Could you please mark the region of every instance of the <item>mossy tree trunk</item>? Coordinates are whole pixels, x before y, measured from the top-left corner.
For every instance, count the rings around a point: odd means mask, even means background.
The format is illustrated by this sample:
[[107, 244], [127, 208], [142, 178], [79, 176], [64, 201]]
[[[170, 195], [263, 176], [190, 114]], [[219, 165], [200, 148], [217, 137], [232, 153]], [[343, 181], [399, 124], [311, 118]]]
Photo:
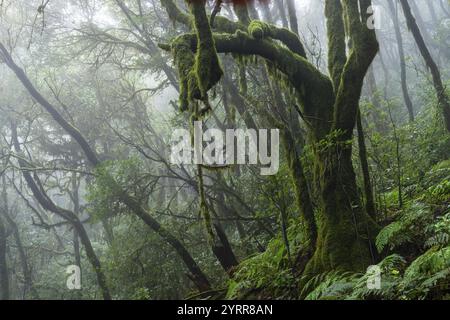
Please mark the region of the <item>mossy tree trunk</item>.
[[282, 135], [284, 148], [286, 153], [286, 160], [287, 160], [292, 182], [297, 207], [304, 222], [304, 230], [306, 238], [311, 249], [315, 247], [317, 236], [317, 226], [315, 220], [313, 207], [308, 185], [301, 160], [300, 156], [296, 149], [295, 140], [291, 133], [288, 129], [284, 129]]
[[28, 292], [31, 292], [33, 298], [39, 298], [36, 290], [33, 286], [32, 279], [32, 274], [22, 241], [17, 223], [14, 220], [11, 216], [9, 211], [6, 184], [6, 177], [4, 174], [2, 177], [3, 192], [2, 190], [2, 199], [3, 207], [4, 208], [0, 208], [1, 211], [3, 209], [3, 216], [9, 227], [12, 235], [16, 244], [22, 270], [24, 286], [23, 287], [22, 298], [26, 300]]
[[[307, 126], [310, 141], [315, 151], [315, 171], [316, 183], [320, 189], [320, 204], [316, 211], [317, 237], [314, 253], [306, 267], [305, 272], [312, 275], [335, 269], [361, 271], [375, 260], [372, 243], [377, 227], [361, 203], [356, 183], [356, 179], [351, 157], [353, 135], [364, 77], [378, 51], [378, 44], [374, 30], [367, 29], [367, 9], [371, 4], [371, 0], [362, 0], [358, 2], [353, 0], [327, 0], [325, 13], [327, 20], [329, 47], [329, 77], [324, 75], [307, 61], [302, 44], [295, 33], [277, 27], [260, 21], [251, 21], [246, 32], [240, 27], [230, 28], [230, 23], [215, 25], [214, 41], [217, 53], [231, 53], [239, 55], [258, 55], [265, 59], [273, 69], [272, 74], [277, 79], [283, 79], [285, 84], [295, 89], [302, 116]], [[171, 45], [160, 45], [164, 49], [173, 49], [179, 71], [186, 69], [177, 57], [177, 48], [183, 43], [182, 50], [189, 48], [198, 55], [198, 38], [193, 34], [180, 35]], [[347, 55], [346, 48], [346, 39], [350, 39], [351, 47]], [[281, 41], [282, 45], [273, 40]]]
[[[372, 241], [376, 233], [376, 226], [361, 203], [356, 183], [356, 177], [351, 159], [353, 132], [359, 110], [359, 101], [365, 75], [378, 51], [378, 44], [374, 30], [367, 29], [367, 8], [371, 5], [371, 1], [360, 1], [359, 7], [357, 1], [345, 0], [341, 1], [327, 0], [325, 12], [327, 19], [329, 51], [329, 70], [333, 85], [334, 98], [333, 113], [333, 120], [326, 136], [316, 135], [316, 159], [317, 165], [316, 176], [319, 180], [321, 194], [322, 206], [317, 212], [318, 234], [316, 252], [306, 268], [305, 273], [315, 274], [335, 269], [361, 271], [375, 261]], [[347, 56], [345, 50], [346, 36], [350, 40], [351, 48]], [[344, 29], [345, 33], [336, 32]]]
[[376, 221], [376, 212], [372, 186], [370, 175], [366, 144], [364, 135], [364, 131], [362, 123], [362, 116], [359, 110], [357, 117], [357, 125], [358, 143], [359, 161], [360, 159], [361, 170], [363, 174], [363, 181], [365, 204], [365, 208], [367, 213]]

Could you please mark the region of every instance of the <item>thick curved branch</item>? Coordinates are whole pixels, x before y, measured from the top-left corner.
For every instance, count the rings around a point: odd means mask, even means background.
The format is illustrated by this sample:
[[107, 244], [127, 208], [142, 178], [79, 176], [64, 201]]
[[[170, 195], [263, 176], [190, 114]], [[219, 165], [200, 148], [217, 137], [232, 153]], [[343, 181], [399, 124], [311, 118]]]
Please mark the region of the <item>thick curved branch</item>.
[[257, 39], [271, 38], [280, 41], [293, 52], [299, 55], [304, 58], [306, 58], [306, 52], [302, 43], [299, 38], [297, 34], [285, 28], [280, 28], [274, 25], [263, 22], [255, 20], [250, 23], [248, 30], [251, 36]]
[[[239, 31], [234, 35], [222, 34], [214, 34], [214, 39], [216, 47], [218, 53], [231, 53], [243, 55], [257, 55], [271, 62], [273, 66], [285, 75], [290, 85], [295, 88], [300, 102], [304, 109], [304, 115], [310, 123], [316, 123], [313, 129], [322, 132], [326, 129], [323, 123], [329, 124], [330, 119], [327, 116], [329, 109], [333, 107], [334, 99], [333, 88], [330, 79], [318, 70], [304, 58], [288, 49], [273, 42], [273, 41], [256, 39], [243, 32]], [[195, 35], [191, 34], [184, 34], [178, 38], [178, 41], [184, 41], [195, 53], [197, 46], [197, 40]], [[160, 45], [161, 49], [166, 49], [171, 46], [164, 45]], [[322, 92], [318, 96], [317, 92]]]

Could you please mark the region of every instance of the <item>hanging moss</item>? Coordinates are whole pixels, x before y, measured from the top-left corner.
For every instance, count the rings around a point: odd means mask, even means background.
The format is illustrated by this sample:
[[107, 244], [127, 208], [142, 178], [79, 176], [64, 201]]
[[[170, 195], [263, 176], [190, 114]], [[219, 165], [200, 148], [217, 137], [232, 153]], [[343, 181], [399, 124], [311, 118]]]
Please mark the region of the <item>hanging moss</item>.
[[171, 44], [172, 52], [180, 80], [180, 107], [182, 111], [187, 110], [190, 103], [196, 100], [201, 100], [206, 101], [208, 91], [217, 84], [223, 74], [217, 54], [214, 41], [206, 12], [202, 1], [198, 1], [192, 2], [188, 1], [189, 6], [194, 19], [194, 24], [197, 47], [195, 55], [192, 51], [191, 36], [182, 35], [174, 39]]
[[205, 228], [207, 232], [208, 237], [208, 241], [210, 241], [214, 244], [216, 238], [212, 225], [211, 216], [207, 206], [204, 188], [203, 173], [201, 164], [197, 166], [198, 172], [198, 185], [200, 200], [200, 212], [204, 220], [205, 226]]
[[202, 99], [206, 99], [208, 90], [212, 88], [219, 81], [223, 74], [223, 72], [219, 62], [211, 29], [205, 9], [205, 5], [204, 1], [188, 1], [191, 12], [194, 17], [194, 22], [197, 41], [197, 50], [195, 60], [194, 71], [197, 78], [197, 83]]
[[193, 74], [192, 67], [195, 62], [195, 58], [190, 45], [189, 41], [187, 41], [185, 37], [181, 36], [176, 38], [172, 42], [172, 52], [174, 57], [175, 65], [178, 71], [180, 86], [179, 101], [181, 110], [186, 111], [189, 106], [189, 102], [196, 96], [200, 96], [195, 75]]
[[248, 90], [247, 78], [246, 73], [246, 64], [245, 62], [243, 63], [238, 63], [239, 77], [239, 85], [240, 93], [244, 95], [246, 95]]

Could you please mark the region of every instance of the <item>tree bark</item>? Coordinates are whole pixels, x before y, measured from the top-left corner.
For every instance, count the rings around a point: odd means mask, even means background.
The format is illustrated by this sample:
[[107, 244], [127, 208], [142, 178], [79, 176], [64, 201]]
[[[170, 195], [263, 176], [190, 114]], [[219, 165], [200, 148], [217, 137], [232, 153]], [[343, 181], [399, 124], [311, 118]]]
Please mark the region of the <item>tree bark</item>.
[[288, 14], [289, 18], [290, 28], [294, 33], [298, 35], [299, 33], [298, 22], [296, 8], [294, 0], [287, 0]]
[[363, 175], [363, 179], [365, 200], [365, 207], [367, 212], [372, 219], [376, 220], [376, 212], [372, 186], [370, 176], [370, 172], [368, 162], [366, 146], [363, 127], [361, 117], [361, 113], [359, 110], [357, 117], [357, 122], [358, 144], [359, 156]]
[[8, 270], [6, 250], [7, 250], [7, 239], [6, 230], [3, 217], [0, 215], [0, 296], [1, 300], [10, 300], [9, 279], [9, 274]]
[[449, 98], [446, 93], [442, 81], [439, 69], [425, 43], [420, 30], [412, 13], [411, 9], [407, 0], [399, 0], [403, 8], [403, 11], [409, 28], [412, 33], [421, 54], [430, 70], [433, 80], [433, 84], [436, 92], [439, 105], [442, 110], [444, 118], [444, 123], [446, 128], [450, 133], [450, 105]]
[[288, 21], [284, 5], [284, 0], [277, 0], [279, 1], [275, 1], [276, 6], [277, 5], [281, 21], [284, 28], [288, 28]]
[[404, 102], [408, 112], [410, 122], [414, 122], [414, 112], [412, 102], [408, 91], [406, 73], [406, 66], [404, 50], [403, 44], [403, 40], [400, 27], [397, 11], [392, 1], [387, 1], [390, 9], [391, 15], [393, 21], [395, 33], [396, 37], [401, 70], [400, 74], [401, 78], [401, 84]]
[[23, 295], [22, 296], [25, 300], [29, 291], [33, 298], [39, 299], [39, 295], [33, 285], [32, 273], [29, 265], [27, 256], [25, 252], [18, 228], [18, 227], [14, 220], [8, 215], [6, 218], [11, 229], [17, 248], [19, 255], [24, 281]]
[[282, 129], [283, 144], [286, 154], [287, 161], [293, 186], [295, 197], [297, 207], [305, 224], [305, 234], [311, 249], [315, 248], [317, 237], [317, 227], [314, 215], [314, 211], [307, 182], [304, 173], [300, 157], [296, 149], [296, 144], [294, 138], [288, 128]]

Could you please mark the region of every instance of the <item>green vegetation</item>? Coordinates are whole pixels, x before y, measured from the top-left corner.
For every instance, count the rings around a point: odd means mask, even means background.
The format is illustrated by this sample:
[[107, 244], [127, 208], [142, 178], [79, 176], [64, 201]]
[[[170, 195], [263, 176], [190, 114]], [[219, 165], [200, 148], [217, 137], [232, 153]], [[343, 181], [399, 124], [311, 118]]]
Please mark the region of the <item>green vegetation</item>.
[[[369, 27], [371, 0], [222, 1], [196, 0], [3, 0], [0, 9], [0, 299], [260, 299], [319, 300], [450, 300], [450, 106], [449, 1], [398, 0], [399, 5], [383, 4], [389, 15], [380, 31]], [[202, 121], [203, 130], [253, 129], [259, 138], [258, 164], [208, 164], [173, 163], [174, 135], [185, 132], [184, 143], [196, 145], [195, 122]], [[279, 129], [279, 141], [269, 149], [279, 151], [279, 170], [273, 176], [262, 175], [265, 144], [262, 129]], [[212, 149], [206, 138], [202, 150]]]

